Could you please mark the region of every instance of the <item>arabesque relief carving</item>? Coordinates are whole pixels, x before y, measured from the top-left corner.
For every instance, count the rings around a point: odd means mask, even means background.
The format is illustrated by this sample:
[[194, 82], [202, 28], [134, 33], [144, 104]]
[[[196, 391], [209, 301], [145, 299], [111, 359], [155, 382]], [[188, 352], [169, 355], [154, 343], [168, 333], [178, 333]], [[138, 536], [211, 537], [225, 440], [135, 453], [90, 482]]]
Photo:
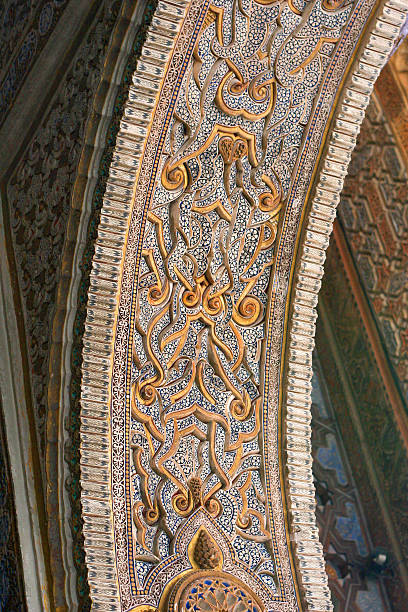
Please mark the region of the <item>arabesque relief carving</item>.
[[135, 528], [135, 554], [142, 588], [145, 572], [171, 553], [174, 535], [188, 516], [203, 507], [233, 541], [237, 556], [261, 577], [271, 594], [277, 593], [274, 556], [264, 480], [262, 418], [262, 390], [269, 281], [280, 212], [316, 90], [350, 9], [334, 12], [318, 1], [306, 9], [303, 2], [231, 2], [218, 1], [210, 6], [183, 79], [164, 144], [143, 237], [135, 312], [131, 401], [131, 448], [133, 463], [133, 520]]
[[[160, 0], [130, 89], [107, 183], [91, 280], [84, 354], [82, 450], [84, 530], [95, 610], [137, 610], [200, 609], [195, 594], [202, 594], [208, 610], [243, 609], [285, 612], [332, 610], [316, 523], [310, 447], [310, 383], [316, 300], [326, 248], [342, 182], [372, 84], [406, 17], [403, 7], [380, 5], [364, 59], [352, 64], [364, 28], [376, 11], [375, 1], [283, 0]], [[335, 109], [336, 130], [321, 175], [318, 164], [338, 91], [343, 96], [340, 110]], [[312, 197], [313, 210], [304, 208], [315, 169], [322, 185]], [[113, 543], [102, 554], [97, 546], [105, 536]], [[341, 85], [347, 68], [351, 67], [352, 84]], [[109, 435], [101, 440], [102, 423]]]

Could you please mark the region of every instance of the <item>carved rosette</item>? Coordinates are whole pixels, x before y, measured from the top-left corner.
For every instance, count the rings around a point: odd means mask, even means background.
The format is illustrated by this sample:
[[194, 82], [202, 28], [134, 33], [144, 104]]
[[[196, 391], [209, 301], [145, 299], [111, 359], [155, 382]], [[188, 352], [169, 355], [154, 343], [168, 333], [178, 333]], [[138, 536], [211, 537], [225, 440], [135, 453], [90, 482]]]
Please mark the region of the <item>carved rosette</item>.
[[244, 585], [230, 575], [219, 572], [215, 573], [194, 572], [189, 578], [181, 580], [174, 588], [168, 608], [169, 611], [180, 612], [264, 612], [264, 607], [257, 597]]

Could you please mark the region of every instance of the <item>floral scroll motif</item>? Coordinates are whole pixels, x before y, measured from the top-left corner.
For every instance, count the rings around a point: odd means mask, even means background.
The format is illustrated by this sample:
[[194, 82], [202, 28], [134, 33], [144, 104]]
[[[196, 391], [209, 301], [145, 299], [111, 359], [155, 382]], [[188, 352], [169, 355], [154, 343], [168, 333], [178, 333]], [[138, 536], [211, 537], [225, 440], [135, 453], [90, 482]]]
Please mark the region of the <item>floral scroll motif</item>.
[[132, 514], [135, 536], [134, 549], [140, 589], [150, 570], [171, 554], [175, 534], [196, 510], [202, 507], [230, 539], [238, 559], [263, 580], [263, 588], [273, 594], [278, 592], [263, 463], [263, 397], [265, 342], [269, 285], [280, 212], [285, 201], [304, 132], [320, 82], [350, 12], [350, 2], [337, 11], [320, 1], [258, 2], [251, 0], [215, 0], [208, 10], [199, 37], [183, 78], [158, 164], [157, 176], [142, 238], [135, 311], [131, 395]]

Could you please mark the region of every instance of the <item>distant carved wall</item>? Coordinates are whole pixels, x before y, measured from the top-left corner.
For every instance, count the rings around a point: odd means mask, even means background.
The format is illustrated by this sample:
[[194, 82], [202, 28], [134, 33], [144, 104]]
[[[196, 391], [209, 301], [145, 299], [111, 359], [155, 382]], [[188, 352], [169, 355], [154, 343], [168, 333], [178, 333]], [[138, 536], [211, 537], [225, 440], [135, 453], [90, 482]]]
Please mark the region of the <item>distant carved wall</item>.
[[[73, 248], [81, 212], [83, 194], [77, 184], [86, 177], [78, 178], [79, 172], [86, 173], [83, 162], [85, 148], [89, 159], [92, 154], [92, 147], [100, 117], [95, 110], [101, 111], [104, 104], [104, 95], [95, 103], [96, 93], [101, 91], [102, 77], [108, 80], [103, 83], [102, 94], [106, 93], [110, 75], [108, 52], [112, 53], [111, 45], [116, 26], [120, 25], [122, 38], [128, 22], [130, 3], [115, 0], [98, 3], [96, 14], [92, 13], [79, 46], [61, 69], [59, 86], [46, 101], [42, 120], [27, 137], [25, 148], [21, 152], [12, 172], [3, 186], [4, 202], [10, 222], [10, 252], [15, 264], [14, 288], [21, 302], [21, 309], [16, 308], [24, 323], [24, 335], [21, 343], [26, 346], [28, 357], [27, 375], [31, 389], [34, 418], [34, 431], [39, 449], [41, 473], [34, 474], [41, 483], [46, 519], [43, 547], [50, 550], [47, 563], [51, 568], [55, 604], [65, 610], [65, 568], [63, 564], [62, 535], [58, 503], [60, 491], [66, 486], [63, 466], [59, 465], [58, 448], [64, 445], [64, 432], [59, 430], [59, 396], [57, 387], [53, 405], [49, 404], [50, 378], [52, 373], [54, 387], [59, 374], [60, 362], [55, 359], [55, 346], [61, 346], [62, 329], [55, 330], [55, 323], [63, 325], [64, 320], [61, 316], [55, 321], [56, 309], [66, 300], [65, 287], [69, 284]], [[73, 535], [80, 539], [73, 544], [72, 557], [67, 560], [77, 568], [83, 568], [84, 561], [81, 541], [80, 508], [75, 507], [72, 518]], [[77, 586], [81, 609], [88, 605], [86, 576], [79, 570]], [[50, 362], [52, 346], [54, 361]]]
[[94, 95], [99, 84], [108, 42], [121, 5], [118, 0], [105, 0], [101, 4], [98, 15], [66, 74], [62, 79], [61, 85], [40, 126], [32, 138], [7, 185], [7, 192], [13, 242], [26, 331], [34, 405], [40, 451], [44, 454], [50, 338], [67, 223], [73, 197], [72, 190], [83, 145], [83, 138]]
[[33, 63], [40, 53], [65, 7], [68, 0], [54, 0], [50, 2], [45, 0], [6, 0], [0, 7], [0, 125], [2, 124], [16, 97], [23, 82]]
[[408, 400], [408, 223], [407, 184], [408, 176], [403, 157], [393, 135], [391, 127], [378, 101], [374, 97], [367, 111], [345, 182], [339, 207], [339, 217], [345, 229], [346, 236], [364, 287], [377, 320], [385, 345], [403, 389], [406, 403]]

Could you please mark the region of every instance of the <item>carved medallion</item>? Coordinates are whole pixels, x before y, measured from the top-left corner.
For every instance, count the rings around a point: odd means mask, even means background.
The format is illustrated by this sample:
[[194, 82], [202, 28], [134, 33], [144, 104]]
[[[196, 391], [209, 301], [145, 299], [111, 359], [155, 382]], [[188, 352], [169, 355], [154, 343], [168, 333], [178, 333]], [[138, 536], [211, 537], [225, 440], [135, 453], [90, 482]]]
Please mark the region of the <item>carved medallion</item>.
[[170, 600], [168, 610], [176, 612], [264, 612], [264, 607], [257, 597], [244, 585], [230, 575], [219, 572], [215, 573], [196, 572], [190, 577], [181, 581], [175, 588]]

